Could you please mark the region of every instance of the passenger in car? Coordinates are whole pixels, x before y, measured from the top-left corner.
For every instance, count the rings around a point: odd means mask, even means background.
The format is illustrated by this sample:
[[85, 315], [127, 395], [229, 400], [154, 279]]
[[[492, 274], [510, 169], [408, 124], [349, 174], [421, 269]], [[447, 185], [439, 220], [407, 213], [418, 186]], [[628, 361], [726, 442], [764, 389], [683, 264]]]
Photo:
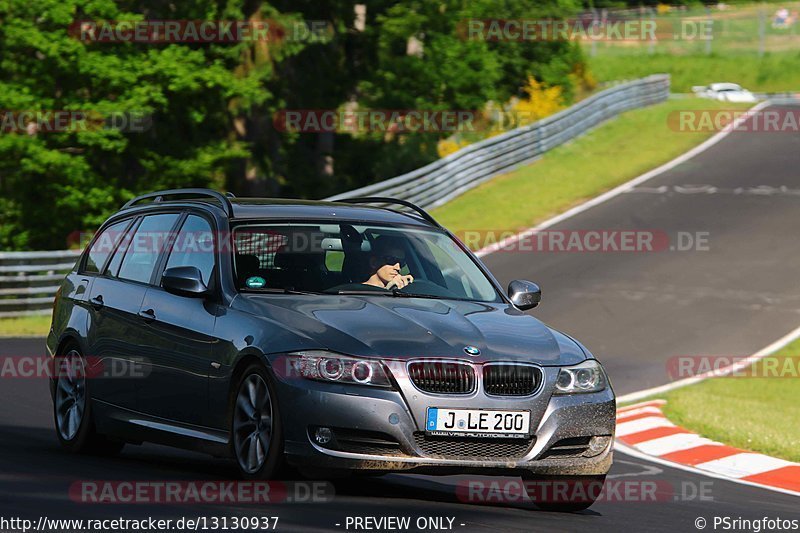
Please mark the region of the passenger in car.
[[363, 284], [386, 289], [401, 289], [414, 281], [413, 276], [399, 274], [406, 263], [404, 248], [402, 242], [396, 238], [384, 236], [375, 240], [372, 251], [369, 257], [370, 277]]

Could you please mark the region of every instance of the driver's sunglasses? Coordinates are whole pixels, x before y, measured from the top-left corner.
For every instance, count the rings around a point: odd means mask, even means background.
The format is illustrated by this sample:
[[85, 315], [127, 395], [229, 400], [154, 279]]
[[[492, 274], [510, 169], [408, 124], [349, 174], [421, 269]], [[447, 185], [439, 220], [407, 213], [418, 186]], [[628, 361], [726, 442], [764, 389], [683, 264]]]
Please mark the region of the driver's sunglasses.
[[406, 261], [404, 257], [400, 257], [392, 255], [384, 255], [382, 257], [385, 262], [384, 264], [388, 265], [392, 265], [399, 264], [401, 269], [406, 265]]

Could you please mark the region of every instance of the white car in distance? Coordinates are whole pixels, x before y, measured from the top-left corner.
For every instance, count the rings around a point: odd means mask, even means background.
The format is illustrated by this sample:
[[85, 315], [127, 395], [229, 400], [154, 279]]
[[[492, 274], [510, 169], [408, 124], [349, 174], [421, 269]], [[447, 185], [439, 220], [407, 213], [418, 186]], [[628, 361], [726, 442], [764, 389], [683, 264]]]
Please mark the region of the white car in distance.
[[727, 83], [713, 83], [707, 86], [694, 86], [692, 91], [700, 97], [729, 102], [742, 103], [753, 103], [757, 101], [756, 96], [748, 90], [743, 88], [739, 84]]

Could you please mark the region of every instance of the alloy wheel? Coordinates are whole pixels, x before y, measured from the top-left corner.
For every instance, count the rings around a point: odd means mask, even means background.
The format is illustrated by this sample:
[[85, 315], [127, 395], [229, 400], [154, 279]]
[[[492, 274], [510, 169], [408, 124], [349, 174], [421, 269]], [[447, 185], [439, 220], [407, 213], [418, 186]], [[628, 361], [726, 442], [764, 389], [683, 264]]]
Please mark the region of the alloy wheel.
[[77, 434], [83, 420], [86, 406], [86, 370], [84, 360], [76, 350], [71, 350], [59, 361], [57, 382], [55, 398], [56, 406], [56, 417], [59, 434], [66, 441], [72, 441]]
[[269, 389], [263, 377], [258, 374], [251, 374], [243, 382], [239, 390], [234, 408], [233, 431], [234, 447], [237, 459], [242, 470], [248, 474], [254, 474], [262, 468], [267, 458], [270, 447], [273, 428], [272, 419], [272, 404]]

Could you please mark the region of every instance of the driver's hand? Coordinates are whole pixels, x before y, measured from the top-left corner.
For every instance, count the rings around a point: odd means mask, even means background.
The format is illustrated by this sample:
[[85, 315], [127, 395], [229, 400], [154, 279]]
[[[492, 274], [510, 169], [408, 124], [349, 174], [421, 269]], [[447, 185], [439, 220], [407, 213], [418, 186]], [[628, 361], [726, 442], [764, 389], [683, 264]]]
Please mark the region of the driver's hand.
[[400, 275], [398, 274], [387, 284], [386, 288], [389, 289], [398, 288], [396, 289], [401, 289], [413, 282], [414, 280], [413, 276], [409, 275]]

